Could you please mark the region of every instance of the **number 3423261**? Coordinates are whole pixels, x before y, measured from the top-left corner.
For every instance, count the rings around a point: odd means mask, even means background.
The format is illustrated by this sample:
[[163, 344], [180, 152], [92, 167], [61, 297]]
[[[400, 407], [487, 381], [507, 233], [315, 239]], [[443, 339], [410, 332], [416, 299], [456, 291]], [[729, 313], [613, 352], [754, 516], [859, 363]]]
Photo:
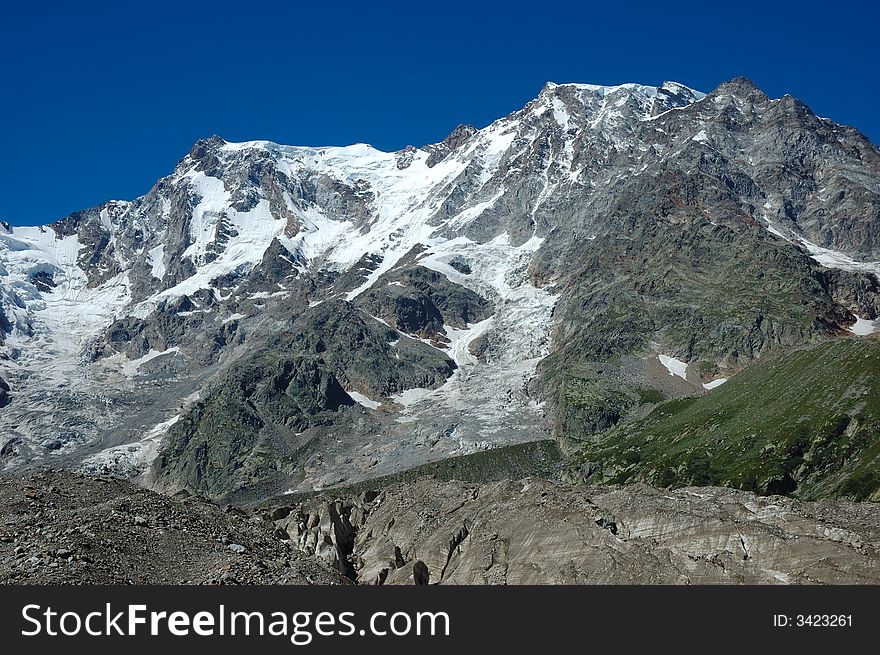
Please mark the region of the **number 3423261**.
[[853, 619], [852, 615], [820, 614], [808, 614], [804, 615], [789, 616], [785, 615], [774, 615], [774, 627], [852, 627], [853, 623]]

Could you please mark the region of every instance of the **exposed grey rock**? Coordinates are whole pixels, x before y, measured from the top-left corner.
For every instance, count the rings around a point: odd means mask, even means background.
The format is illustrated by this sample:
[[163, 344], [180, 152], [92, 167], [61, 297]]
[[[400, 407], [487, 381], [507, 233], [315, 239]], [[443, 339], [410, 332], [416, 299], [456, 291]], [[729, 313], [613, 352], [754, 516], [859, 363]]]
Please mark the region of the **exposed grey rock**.
[[416, 150], [413, 146], [408, 146], [397, 153], [397, 169], [404, 170], [410, 166], [413, 162]]
[[4, 407], [10, 403], [10, 398], [9, 396], [10, 388], [8, 384], [1, 376], [0, 379], [0, 408]]
[[477, 132], [476, 128], [470, 125], [458, 125], [442, 142], [426, 147], [430, 155], [426, 161], [426, 165], [430, 168], [467, 142]]
[[382, 319], [401, 332], [448, 343], [444, 325], [461, 329], [490, 317], [494, 312], [493, 303], [465, 287], [452, 283], [443, 274], [415, 265], [396, 269], [380, 278], [374, 286], [357, 300], [370, 314]]
[[423, 561], [419, 560], [413, 564], [413, 581], [416, 586], [425, 586], [429, 584], [430, 580], [430, 573], [427, 566]]
[[[876, 583], [880, 577], [880, 506], [842, 501], [800, 502], [778, 496], [760, 497], [747, 492], [718, 488], [691, 488], [669, 491], [638, 485], [623, 487], [575, 487], [532, 478], [524, 480], [481, 485], [425, 480], [385, 489], [368, 504], [357, 498], [307, 503], [297, 513], [307, 518], [321, 507], [342, 506], [351, 512], [355, 536], [350, 558], [355, 564], [356, 579], [361, 583], [406, 584], [433, 584], [697, 584], [742, 583], [757, 584]], [[414, 566], [396, 567], [399, 553]], [[315, 527], [311, 543], [322, 538], [324, 528]], [[314, 551], [300, 545], [307, 555]]]

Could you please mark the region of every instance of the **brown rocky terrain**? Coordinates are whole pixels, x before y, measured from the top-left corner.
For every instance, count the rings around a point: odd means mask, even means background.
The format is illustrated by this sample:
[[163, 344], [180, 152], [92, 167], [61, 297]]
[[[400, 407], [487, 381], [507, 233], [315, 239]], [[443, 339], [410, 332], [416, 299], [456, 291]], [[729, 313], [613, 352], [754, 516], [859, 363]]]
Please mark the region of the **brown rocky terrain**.
[[23, 478], [0, 478], [0, 583], [18, 584], [337, 584], [347, 582], [321, 562], [303, 555], [275, 536], [270, 522], [235, 508], [225, 509], [192, 497], [165, 497], [123, 481], [104, 477], [93, 478], [60, 472], [42, 472]]

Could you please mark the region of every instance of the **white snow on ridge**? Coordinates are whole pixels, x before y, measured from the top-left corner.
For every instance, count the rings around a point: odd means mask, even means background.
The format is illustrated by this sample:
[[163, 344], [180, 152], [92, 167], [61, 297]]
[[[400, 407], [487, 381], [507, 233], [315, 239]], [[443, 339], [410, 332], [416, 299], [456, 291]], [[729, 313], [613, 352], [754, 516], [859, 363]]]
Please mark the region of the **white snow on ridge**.
[[707, 390], [711, 390], [720, 386], [726, 382], [728, 378], [720, 378], [710, 381], [701, 385]]
[[659, 354], [658, 358], [663, 365], [668, 371], [670, 376], [676, 376], [686, 380], [688, 375], [686, 373], [688, 364], [687, 363], [670, 356]]
[[[373, 150], [360, 161], [356, 161], [350, 176], [366, 180], [376, 195], [373, 205], [376, 215], [366, 235], [352, 229], [340, 233], [325, 253], [325, 258], [341, 267], [350, 266], [367, 253], [381, 252], [384, 260], [360, 285], [346, 295], [346, 300], [352, 300], [374, 284], [377, 279], [397, 264], [400, 259], [416, 245], [430, 243], [433, 234], [443, 226], [430, 225], [429, 221], [437, 214], [449, 191], [449, 187], [468, 165], [473, 155], [482, 163], [482, 176], [488, 179], [497, 167], [515, 135], [512, 125], [499, 121], [477, 135], [465, 151], [446, 158], [432, 167], [427, 166], [428, 152], [417, 151], [409, 167], [399, 171], [394, 153], [383, 153]], [[452, 218], [453, 222], [472, 220], [495, 201], [488, 203]]]
[[553, 111], [555, 119], [562, 129], [564, 131], [568, 129], [569, 125], [569, 114], [563, 102], [557, 98], [553, 98]]
[[627, 90], [636, 92], [652, 98], [656, 96], [661, 89], [675, 93], [688, 92], [698, 101], [704, 99], [706, 94], [676, 82], [667, 81], [660, 87], [639, 84], [637, 83], [625, 83], [617, 85], [601, 85], [582, 83], [564, 83], [560, 84], [549, 82], [546, 86], [551, 90], [561, 86], [575, 88], [581, 90], [591, 91], [603, 96], [609, 95], [621, 90]]
[[[287, 246], [283, 232], [287, 222], [275, 218], [269, 210], [269, 202], [263, 199], [249, 212], [238, 212], [224, 204], [229, 198], [221, 180], [198, 173], [198, 188], [205, 194], [194, 212], [191, 227], [193, 242], [183, 253], [197, 264], [196, 273], [172, 287], [152, 296], [133, 309], [132, 314], [142, 318], [149, 314], [163, 299], [190, 295], [202, 289], [211, 287], [213, 280], [233, 272], [246, 272], [261, 261], [266, 250], [276, 237]], [[209, 245], [215, 238], [221, 212], [238, 234], [230, 239], [215, 260], [205, 263], [205, 254]], [[152, 259], [154, 277], [160, 277], [157, 273], [164, 275], [164, 265], [157, 265], [156, 260]]]
[[231, 195], [226, 189], [223, 181], [199, 171], [189, 171], [184, 177], [188, 178], [193, 189], [200, 199], [192, 214], [189, 227], [192, 243], [184, 252], [184, 256], [189, 257], [194, 263], [199, 264], [204, 256], [208, 245], [214, 240], [216, 229], [221, 217], [229, 209]]
[[[294, 179], [309, 174], [326, 175], [355, 189], [367, 188], [372, 196], [370, 208], [373, 215], [368, 230], [356, 230], [352, 221], [326, 219], [317, 209], [304, 210], [289, 206], [303, 223], [303, 228], [295, 238], [281, 240], [290, 251], [300, 253], [308, 261], [319, 259], [340, 269], [348, 268], [368, 253], [382, 253], [383, 261], [358, 287], [347, 294], [346, 299], [351, 300], [368, 288], [416, 244], [425, 243], [440, 226], [429, 224], [450, 192], [450, 185], [474, 159], [482, 165], [482, 177], [489, 179], [515, 136], [515, 122], [502, 119], [479, 132], [468, 146], [430, 167], [426, 165], [430, 152], [417, 149], [409, 166], [403, 169], [397, 168], [398, 154], [380, 151], [366, 144], [341, 147], [308, 148], [283, 146], [266, 142], [252, 142], [241, 144], [226, 144], [223, 149], [233, 152], [248, 148], [263, 148], [274, 154], [278, 170]], [[201, 213], [202, 233], [213, 224], [207, 221], [218, 209], [213, 202], [225, 203], [218, 189], [206, 188], [205, 212]]]

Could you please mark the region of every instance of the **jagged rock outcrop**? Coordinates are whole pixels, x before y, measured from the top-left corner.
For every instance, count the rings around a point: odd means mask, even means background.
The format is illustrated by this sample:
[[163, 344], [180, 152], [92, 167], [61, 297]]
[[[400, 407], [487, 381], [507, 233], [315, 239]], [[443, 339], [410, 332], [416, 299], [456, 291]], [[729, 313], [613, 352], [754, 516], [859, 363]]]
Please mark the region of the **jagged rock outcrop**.
[[299, 509], [293, 511], [288, 514], [288, 510], [276, 511], [275, 517], [286, 514], [274, 523], [282, 533], [283, 538], [289, 538], [302, 553], [316, 557], [344, 576], [354, 580], [356, 575], [352, 558], [356, 531], [362, 527], [365, 516], [363, 508], [340, 500], [320, 505], [310, 512]]
[[10, 389], [8, 383], [0, 376], [0, 409], [10, 403], [10, 399], [9, 395]]
[[383, 320], [396, 329], [404, 333], [445, 342], [450, 341], [443, 327], [467, 329], [468, 325], [488, 319], [494, 312], [493, 303], [464, 286], [450, 282], [442, 273], [418, 266], [408, 266], [391, 271], [378, 280], [376, 284], [359, 298], [358, 302], [371, 314]]
[[427, 146], [426, 149], [430, 154], [425, 163], [429, 168], [434, 166], [451, 153], [466, 143], [473, 135], [477, 133], [477, 129], [470, 125], [459, 125], [440, 143]]

